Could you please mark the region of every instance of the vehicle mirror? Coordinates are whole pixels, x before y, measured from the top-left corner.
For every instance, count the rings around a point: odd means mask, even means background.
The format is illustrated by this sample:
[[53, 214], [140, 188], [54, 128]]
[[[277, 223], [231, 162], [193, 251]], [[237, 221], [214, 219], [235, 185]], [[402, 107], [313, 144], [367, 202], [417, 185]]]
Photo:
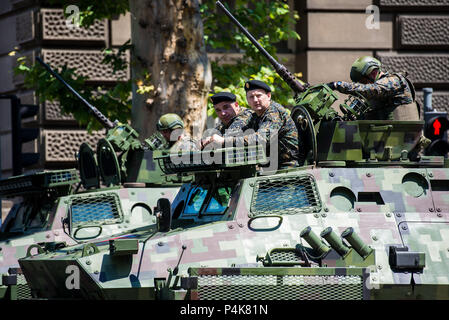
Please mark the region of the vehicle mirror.
[[155, 212], [157, 217], [158, 225], [158, 231], [163, 232], [167, 232], [170, 230], [172, 218], [171, 213], [171, 208], [170, 201], [166, 198], [160, 198], [157, 203], [156, 212]]

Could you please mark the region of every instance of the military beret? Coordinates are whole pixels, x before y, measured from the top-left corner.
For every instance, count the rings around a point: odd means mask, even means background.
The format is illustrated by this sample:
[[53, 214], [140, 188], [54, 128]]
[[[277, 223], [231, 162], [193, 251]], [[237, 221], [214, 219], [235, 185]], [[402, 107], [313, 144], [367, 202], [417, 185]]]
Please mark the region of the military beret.
[[261, 81], [257, 80], [250, 80], [245, 83], [245, 88], [246, 92], [257, 89], [261, 89], [266, 91], [267, 92], [271, 92], [271, 88], [265, 83]]
[[214, 105], [224, 101], [236, 102], [236, 96], [233, 94], [229, 92], [220, 92], [218, 93], [217, 93], [212, 96], [211, 97], [212, 102]]

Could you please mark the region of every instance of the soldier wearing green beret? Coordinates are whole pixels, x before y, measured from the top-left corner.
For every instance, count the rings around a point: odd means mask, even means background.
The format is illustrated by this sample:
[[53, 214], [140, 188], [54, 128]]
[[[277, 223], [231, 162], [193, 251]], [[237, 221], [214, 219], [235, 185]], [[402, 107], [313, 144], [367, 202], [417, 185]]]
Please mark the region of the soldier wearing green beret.
[[342, 81], [327, 83], [330, 88], [345, 94], [352, 94], [359, 93], [367, 99], [373, 109], [365, 114], [364, 118], [368, 120], [419, 120], [419, 109], [415, 100], [415, 90], [413, 84], [403, 75], [399, 73], [391, 73], [381, 71], [381, 62], [373, 57], [368, 56], [364, 56], [357, 59], [351, 67], [350, 76], [352, 83]]

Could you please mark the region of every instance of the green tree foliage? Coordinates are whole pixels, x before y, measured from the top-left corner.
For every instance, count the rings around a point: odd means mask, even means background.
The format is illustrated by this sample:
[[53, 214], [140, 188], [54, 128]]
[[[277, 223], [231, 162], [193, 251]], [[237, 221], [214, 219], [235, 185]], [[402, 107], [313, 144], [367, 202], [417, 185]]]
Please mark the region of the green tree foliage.
[[[229, 91], [235, 93], [240, 105], [246, 106], [246, 94], [243, 86], [246, 81], [252, 79], [262, 80], [271, 86], [273, 99], [284, 105], [294, 105], [293, 93], [289, 86], [284, 82], [274, 70], [269, 62], [221, 10], [215, 6], [215, 1], [203, 1], [201, 8], [204, 18], [204, 32], [207, 45], [214, 50], [241, 52], [243, 57], [232, 64], [225, 64], [212, 60], [212, 71], [214, 79], [213, 88], [214, 92]], [[257, 40], [268, 53], [281, 63], [285, 63], [277, 57], [276, 45], [291, 38], [299, 40], [299, 36], [294, 30], [294, 26], [299, 17], [297, 13], [289, 7], [287, 1], [260, 1], [251, 0], [247, 1], [235, 0], [235, 8], [229, 8], [224, 0], [223, 3], [234, 16]], [[216, 116], [212, 105], [209, 101], [208, 114]]]
[[[61, 109], [64, 114], [72, 114], [81, 126], [86, 126], [89, 132], [101, 129], [102, 125], [93, 117], [87, 111], [80, 103], [59, 81], [54, 78], [38, 63], [27, 61], [24, 57], [20, 57], [14, 73], [25, 75], [25, 87], [34, 89], [40, 101], [60, 101]], [[52, 67], [79, 93], [107, 117], [113, 121], [128, 122], [131, 117], [131, 94], [132, 84], [131, 80], [121, 79], [113, 86], [100, 86], [94, 87], [87, 84], [87, 78], [79, 75], [75, 69], [64, 66], [58, 69]], [[128, 0], [104, 0], [100, 1], [82, 0], [75, 1], [69, 0], [46, 0], [49, 5], [63, 8], [65, 16], [72, 19], [72, 24], [86, 28], [93, 24], [97, 19], [109, 19], [125, 13], [129, 10]], [[104, 57], [102, 62], [106, 68], [112, 68], [114, 74], [129, 67], [125, 57], [125, 51], [130, 50], [132, 46], [129, 40], [117, 49], [107, 48], [103, 50]], [[75, 5], [79, 8], [79, 12], [74, 12], [69, 6]]]
[[[93, 117], [88, 113], [86, 108], [81, 105], [80, 101], [61, 84], [58, 80], [53, 77], [37, 62], [34, 65], [24, 57], [17, 58], [18, 65], [14, 70], [16, 74], [21, 74], [25, 75], [24, 80], [25, 87], [34, 89], [40, 101], [60, 101], [61, 109], [64, 114], [72, 114], [81, 126], [86, 126], [88, 131], [97, 130], [101, 129], [102, 125]], [[66, 81], [71, 86], [102, 113], [107, 117], [113, 121], [117, 120], [121, 122], [125, 123], [130, 119], [131, 113], [131, 80], [120, 80], [112, 87], [101, 86], [93, 87], [85, 83], [87, 78], [78, 74], [75, 69], [64, 66], [56, 70]], [[105, 49], [103, 63], [112, 67], [114, 73], [127, 67], [127, 63], [123, 56], [123, 52], [129, 48], [129, 43], [126, 43], [115, 51], [109, 49]]]
[[[241, 52], [243, 57], [234, 64], [223, 64], [213, 61], [212, 70], [214, 79], [213, 91], [230, 91], [236, 94], [241, 105], [246, 106], [245, 92], [242, 85], [249, 79], [260, 79], [271, 85], [274, 99], [284, 105], [293, 105], [293, 94], [291, 90], [277, 74], [268, 62], [242, 33], [232, 24], [227, 16], [216, 7], [215, 0], [202, 0], [200, 9], [203, 17], [205, 40], [207, 46], [213, 50], [225, 52]], [[299, 35], [294, 31], [293, 26], [300, 17], [292, 11], [285, 0], [270, 1], [250, 0], [244, 1], [236, 0], [234, 8], [229, 9], [233, 14], [272, 56], [277, 59], [276, 44], [291, 38], [299, 39]], [[137, 93], [144, 93], [152, 90], [151, 79], [148, 74], [142, 79], [135, 79], [127, 81], [119, 81], [114, 87], [91, 87], [86, 84], [86, 78], [77, 74], [75, 69], [64, 67], [57, 70], [69, 84], [111, 120], [129, 121], [131, 113], [131, 81], [135, 81], [138, 86]], [[81, 126], [86, 124], [89, 131], [101, 129], [101, 125], [81, 107], [78, 100], [65, 89], [38, 64], [30, 63], [19, 57], [16, 73], [25, 75], [25, 86], [35, 89], [41, 101], [48, 100], [60, 100], [63, 113], [73, 114]], [[75, 18], [82, 27], [87, 27], [94, 23], [95, 19], [110, 19], [129, 11], [128, 0], [104, 0], [94, 2], [90, 0], [77, 0], [76, 4], [80, 10], [77, 16], [66, 7], [73, 4], [73, 0], [48, 0], [49, 4], [63, 8], [67, 17]], [[133, 49], [129, 41], [117, 50], [105, 49], [103, 63], [113, 68], [115, 72], [129, 67], [123, 57], [123, 51]], [[207, 114], [215, 116], [213, 106], [209, 102]]]

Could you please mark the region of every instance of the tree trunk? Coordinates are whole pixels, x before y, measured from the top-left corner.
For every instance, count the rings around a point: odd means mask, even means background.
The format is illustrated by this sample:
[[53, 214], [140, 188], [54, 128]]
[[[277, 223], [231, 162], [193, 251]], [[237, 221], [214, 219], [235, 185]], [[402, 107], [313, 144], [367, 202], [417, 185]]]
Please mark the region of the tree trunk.
[[[130, 0], [131, 24], [131, 34], [133, 46], [132, 67], [133, 86], [132, 109], [132, 124], [144, 140], [156, 130], [156, 124], [159, 117], [165, 113], [176, 113], [184, 119], [186, 127], [190, 132], [195, 127], [193, 134], [197, 137], [205, 129], [207, 98], [211, 83], [211, 71], [205, 47], [203, 35], [203, 26], [200, 13], [198, 0]], [[146, 94], [138, 94], [136, 82], [145, 78], [145, 72], [150, 74], [150, 84], [155, 88]]]

